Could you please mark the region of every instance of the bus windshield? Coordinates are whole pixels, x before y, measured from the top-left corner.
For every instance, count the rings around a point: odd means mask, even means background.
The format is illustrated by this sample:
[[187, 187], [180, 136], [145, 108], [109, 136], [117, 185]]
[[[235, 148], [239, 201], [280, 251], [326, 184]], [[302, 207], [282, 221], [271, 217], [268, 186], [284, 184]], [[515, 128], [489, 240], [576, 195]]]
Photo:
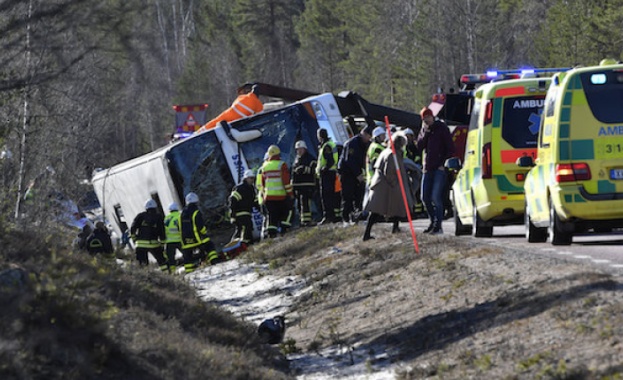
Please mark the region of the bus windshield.
[[243, 119], [232, 123], [232, 127], [240, 131], [255, 129], [262, 131], [262, 138], [240, 144], [240, 148], [247, 162], [248, 167], [257, 172], [263, 163], [265, 153], [270, 145], [278, 145], [281, 151], [281, 158], [288, 166], [292, 165], [296, 156], [294, 146], [296, 141], [304, 140], [311, 155], [316, 157], [318, 141], [316, 134], [319, 125], [311, 112], [302, 104], [295, 104], [286, 108], [260, 114], [248, 119]]
[[212, 226], [221, 222], [227, 206], [227, 199], [234, 185], [228, 166], [215, 133], [207, 132], [185, 140], [183, 144], [174, 145], [166, 154], [169, 167], [179, 198], [183, 199], [188, 192], [195, 192], [200, 199], [199, 207], [208, 223]]

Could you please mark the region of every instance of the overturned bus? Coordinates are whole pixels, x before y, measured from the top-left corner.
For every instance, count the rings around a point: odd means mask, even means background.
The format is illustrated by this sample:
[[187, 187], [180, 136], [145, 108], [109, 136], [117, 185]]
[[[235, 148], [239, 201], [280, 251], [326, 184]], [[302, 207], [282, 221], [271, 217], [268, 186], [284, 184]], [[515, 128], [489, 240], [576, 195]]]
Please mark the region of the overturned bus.
[[[248, 169], [256, 170], [262, 165], [265, 153], [270, 145], [280, 146], [282, 160], [290, 165], [295, 159], [295, 142], [299, 140], [305, 141], [312, 155], [317, 156], [317, 129], [324, 128], [336, 143], [342, 144], [362, 127], [353, 120], [361, 117], [382, 121], [387, 115], [392, 123], [418, 130], [422, 122], [418, 114], [394, 109], [369, 103], [355, 93], [345, 92], [335, 96], [329, 93], [310, 96], [282, 107], [229, 123], [221, 122], [213, 129], [176, 142], [144, 155], [96, 172], [92, 179], [93, 186], [102, 207], [103, 216], [112, 226], [115, 232], [120, 236], [126, 231], [137, 214], [144, 210], [145, 201], [150, 198], [156, 201], [162, 215], [172, 201], [182, 206], [185, 194], [192, 191], [198, 194], [200, 201], [199, 207], [211, 228], [216, 228], [227, 220], [228, 197], [235, 184], [240, 182], [243, 174]], [[254, 214], [255, 232], [258, 237], [263, 218], [259, 212]]]

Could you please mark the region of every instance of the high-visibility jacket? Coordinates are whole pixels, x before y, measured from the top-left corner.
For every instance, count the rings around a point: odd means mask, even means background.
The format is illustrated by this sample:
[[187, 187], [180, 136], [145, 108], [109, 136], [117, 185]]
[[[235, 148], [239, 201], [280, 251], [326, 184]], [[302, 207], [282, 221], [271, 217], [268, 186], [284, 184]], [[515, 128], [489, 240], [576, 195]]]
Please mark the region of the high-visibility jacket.
[[251, 92], [247, 94], [239, 95], [229, 108], [228, 108], [215, 118], [211, 120], [194, 133], [201, 133], [213, 128], [221, 121], [225, 121], [229, 122], [256, 114], [263, 110], [263, 105], [258, 96], [255, 93]]
[[166, 239], [165, 243], [176, 243], [181, 242], [180, 216], [179, 211], [175, 210], [166, 216], [164, 220]]
[[375, 141], [372, 141], [368, 149], [367, 154], [366, 160], [367, 164], [367, 168], [366, 183], [370, 184], [372, 177], [374, 174], [374, 166], [376, 161], [380, 154], [385, 148], [383, 145]]
[[288, 169], [286, 163], [280, 160], [279, 156], [274, 156], [263, 164], [261, 172], [261, 183], [263, 200], [268, 201], [285, 200], [288, 196], [293, 198], [293, 192]]
[[186, 249], [200, 246], [201, 245], [210, 242], [210, 238], [207, 234], [207, 228], [205, 225], [202, 215], [200, 211], [195, 203], [191, 203], [182, 210], [180, 218], [182, 241], [182, 249]]
[[322, 171], [327, 170], [337, 170], [338, 156], [338, 152], [337, 145], [331, 140], [327, 140], [321, 147], [319, 155], [317, 167], [316, 168], [318, 177]]
[[136, 248], [156, 248], [161, 246], [161, 242], [165, 241], [165, 231], [162, 216], [154, 209], [150, 209], [138, 214], [134, 220], [130, 229], [131, 236], [132, 236], [136, 243]]

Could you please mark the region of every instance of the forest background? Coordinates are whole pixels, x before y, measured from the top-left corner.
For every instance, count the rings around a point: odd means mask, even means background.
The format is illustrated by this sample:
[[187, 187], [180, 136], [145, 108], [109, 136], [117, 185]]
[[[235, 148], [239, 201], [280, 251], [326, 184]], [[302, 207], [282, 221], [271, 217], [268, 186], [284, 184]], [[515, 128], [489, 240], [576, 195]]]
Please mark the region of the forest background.
[[428, 103], [433, 92], [455, 88], [461, 74], [495, 69], [592, 65], [607, 57], [620, 59], [623, 48], [623, 0], [385, 0], [0, 0], [0, 216], [0, 223], [18, 218], [25, 190], [32, 180], [46, 178], [45, 186], [74, 198], [85, 192], [84, 179], [89, 179], [94, 168], [107, 167], [167, 144], [166, 136], [174, 131], [174, 104], [209, 104], [209, 118], [217, 115], [233, 101], [238, 85], [254, 81], [318, 92], [355, 91], [370, 101], [415, 112]]

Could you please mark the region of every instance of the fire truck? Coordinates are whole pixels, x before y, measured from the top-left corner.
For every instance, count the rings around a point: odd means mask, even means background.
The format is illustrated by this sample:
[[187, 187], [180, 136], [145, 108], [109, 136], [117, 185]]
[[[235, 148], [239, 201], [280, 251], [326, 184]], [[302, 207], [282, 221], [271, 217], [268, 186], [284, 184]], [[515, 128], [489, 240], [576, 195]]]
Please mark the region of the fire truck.
[[[249, 169], [256, 171], [262, 165], [267, 148], [273, 144], [280, 147], [282, 160], [291, 165], [295, 158], [295, 141], [304, 140], [312, 155], [317, 156], [317, 130], [323, 127], [337, 144], [342, 144], [365, 126], [359, 120], [367, 122], [383, 121], [386, 115], [392, 124], [419, 131], [422, 122], [419, 114], [370, 103], [359, 95], [348, 90], [337, 95], [330, 93], [317, 94], [259, 83], [256, 92], [266, 97], [287, 99], [290, 103], [278, 108], [266, 110], [253, 116], [230, 122], [221, 122], [215, 128], [199, 134], [194, 134], [144, 155], [96, 172], [93, 176], [92, 183], [102, 208], [103, 216], [119, 236], [125, 232], [137, 214], [142, 212], [146, 200], [154, 198], [162, 215], [172, 201], [182, 205], [185, 194], [192, 191], [198, 194], [200, 201], [199, 207], [212, 229], [225, 224], [227, 212], [228, 197], [233, 187], [241, 181], [244, 172]], [[254, 216], [255, 232], [258, 237], [261, 230], [262, 216], [258, 211]]]

